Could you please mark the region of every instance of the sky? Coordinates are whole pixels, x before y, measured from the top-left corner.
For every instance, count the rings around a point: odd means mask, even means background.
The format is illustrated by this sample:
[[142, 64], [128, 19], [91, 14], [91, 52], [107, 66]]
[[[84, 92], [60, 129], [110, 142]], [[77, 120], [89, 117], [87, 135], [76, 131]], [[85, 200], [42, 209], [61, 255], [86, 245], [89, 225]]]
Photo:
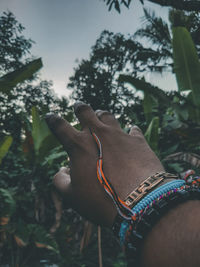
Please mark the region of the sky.
[[[116, 33], [119, 32], [126, 35], [132, 34], [140, 27], [143, 14], [143, 7], [139, 0], [133, 0], [130, 9], [123, 8], [120, 15], [113, 9], [110, 13], [103, 0], [0, 0], [0, 12], [9, 10], [13, 12], [19, 22], [27, 29], [23, 32], [27, 38], [31, 38], [35, 43], [31, 51], [32, 55], [42, 58], [44, 66], [41, 72], [41, 78], [53, 81], [55, 91], [59, 96], [63, 95], [67, 96], [71, 92], [66, 87], [70, 77], [74, 73], [73, 69], [77, 66], [76, 60], [87, 59], [91, 50], [91, 46], [95, 44], [96, 39], [99, 37], [101, 32], [105, 29]], [[166, 90], [176, 90], [176, 83], [174, 75], [167, 73], [161, 75], [147, 74], [146, 80]], [[156, 14], [167, 20], [167, 8], [160, 7], [145, 1], [145, 7], [155, 10]]]

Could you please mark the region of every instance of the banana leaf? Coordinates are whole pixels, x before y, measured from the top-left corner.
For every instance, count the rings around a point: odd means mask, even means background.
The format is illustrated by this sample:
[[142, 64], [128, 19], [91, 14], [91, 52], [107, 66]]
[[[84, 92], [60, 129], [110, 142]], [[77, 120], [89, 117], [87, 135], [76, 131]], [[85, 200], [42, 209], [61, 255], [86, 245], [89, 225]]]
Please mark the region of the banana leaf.
[[22, 67], [14, 71], [7, 74], [2, 77], [0, 77], [0, 92], [2, 92], [6, 94], [9, 94], [11, 89], [17, 85], [19, 83], [23, 82], [28, 79], [30, 79], [33, 75], [35, 73], [43, 66], [41, 58], [40, 58], [30, 62]]
[[153, 112], [156, 106], [157, 106], [157, 102], [155, 98], [150, 94], [148, 93], [144, 93], [143, 105], [144, 113], [146, 120], [146, 121], [148, 125], [151, 121], [153, 117]]
[[34, 146], [35, 155], [39, 161], [48, 155], [49, 151], [54, 148], [58, 146], [59, 146], [59, 144], [55, 137], [53, 136], [48, 127], [45, 120], [40, 116], [36, 107], [32, 107], [32, 135]]
[[159, 117], [154, 117], [148, 127], [145, 133], [145, 135], [144, 135], [148, 143], [152, 149], [157, 155], [158, 153], [158, 149], [159, 133]]
[[142, 79], [137, 78], [127, 75], [120, 75], [119, 77], [119, 81], [121, 82], [125, 82], [130, 84], [137, 90], [143, 91], [145, 93], [150, 94], [157, 99], [164, 105], [170, 106], [171, 102], [171, 101], [168, 95], [161, 89], [149, 83]]
[[[192, 94], [193, 102], [199, 109], [200, 107], [200, 64], [197, 52], [194, 44], [190, 34], [186, 28], [182, 27], [175, 27], [172, 29], [173, 35], [173, 43], [172, 41], [173, 47], [174, 69], [176, 76], [179, 91], [191, 90]], [[199, 119], [200, 119], [199, 112], [197, 113]]]
[[2, 160], [7, 153], [12, 143], [13, 138], [10, 136], [6, 136], [3, 141], [0, 145], [0, 163], [1, 165]]

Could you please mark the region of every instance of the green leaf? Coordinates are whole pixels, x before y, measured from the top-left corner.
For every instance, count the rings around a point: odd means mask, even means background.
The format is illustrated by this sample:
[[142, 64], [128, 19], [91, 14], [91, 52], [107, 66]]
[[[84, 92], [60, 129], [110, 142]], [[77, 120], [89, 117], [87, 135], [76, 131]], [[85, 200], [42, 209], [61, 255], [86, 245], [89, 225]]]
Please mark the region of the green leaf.
[[28, 245], [30, 241], [31, 231], [33, 229], [30, 229], [29, 225], [26, 224], [20, 219], [16, 225], [15, 233], [14, 237], [16, 242], [19, 247], [23, 247]]
[[186, 121], [187, 119], [188, 121], [189, 114], [188, 109], [185, 108], [187, 107], [180, 106], [180, 104], [178, 105], [174, 105], [173, 107], [178, 116], [182, 119]]
[[15, 202], [11, 194], [8, 190], [1, 188], [0, 189], [0, 217], [4, 217], [6, 216], [10, 217], [14, 211], [15, 207]]
[[34, 145], [33, 138], [31, 132], [26, 129], [25, 130], [25, 138], [23, 142], [22, 143], [22, 150], [25, 155], [27, 163], [32, 164], [33, 164], [34, 154]]
[[58, 254], [59, 253], [58, 246], [56, 242], [44, 228], [38, 225], [33, 225], [31, 226], [32, 230], [32, 236], [33, 240], [35, 243], [36, 247], [41, 248], [49, 249]]
[[44, 160], [42, 163], [42, 165], [46, 165], [47, 164], [51, 166], [54, 162], [56, 160], [61, 159], [62, 161], [62, 159], [67, 157], [67, 153], [65, 151], [57, 152], [56, 153], [57, 148], [56, 146], [56, 148], [49, 152], [49, 154]]
[[32, 135], [34, 143], [34, 147], [36, 154], [38, 154], [40, 149], [42, 145], [42, 143], [45, 139], [46, 138], [50, 135], [50, 132], [48, 127], [44, 119], [41, 119], [37, 110], [36, 107], [32, 107]]
[[156, 101], [151, 94], [145, 92], [144, 95], [143, 104], [144, 112], [147, 123], [148, 125], [151, 122], [153, 114], [153, 111], [156, 105], [157, 105]]
[[159, 137], [158, 133], [159, 129], [159, 117], [154, 117], [149, 125], [147, 130], [144, 136], [145, 136], [146, 139], [148, 143], [154, 152], [158, 153], [158, 143]]
[[[182, 27], [175, 27], [172, 29], [173, 35], [173, 43], [172, 41], [173, 47], [174, 69], [178, 85], [179, 91], [192, 90], [193, 102], [196, 106], [200, 107], [200, 65], [198, 55], [194, 44], [190, 34], [186, 28]], [[200, 119], [199, 113], [198, 118]]]
[[7, 153], [12, 143], [13, 139], [11, 136], [6, 136], [0, 146], [0, 163], [1, 165], [2, 160]]
[[173, 173], [179, 173], [183, 172], [184, 169], [183, 168], [181, 165], [182, 164], [176, 163], [168, 163], [168, 168], [170, 168], [170, 171]]
[[33, 242], [35, 243], [36, 247], [41, 248], [49, 249], [58, 254], [59, 253], [58, 246], [56, 242], [50, 235], [42, 226], [35, 224], [26, 224], [22, 221], [19, 221], [16, 227], [15, 234], [15, 239], [18, 245], [23, 247]]
[[19, 83], [23, 82], [28, 79], [32, 77], [34, 73], [38, 71], [42, 66], [42, 62], [41, 58], [34, 60], [20, 68], [19, 69], [7, 74], [0, 78], [0, 91], [4, 93], [9, 94], [11, 89], [17, 85]]
[[36, 108], [37, 107], [32, 107], [32, 135], [34, 144], [34, 148], [37, 159], [40, 162], [48, 155], [50, 150], [60, 145], [49, 129], [46, 122], [39, 114]]
[[186, 99], [189, 103], [187, 104], [187, 108], [189, 116], [190, 119], [194, 121], [196, 121], [196, 119], [198, 123], [198, 115], [198, 114], [194, 105], [190, 104], [193, 103], [193, 96], [191, 91], [190, 91], [186, 98]]
[[171, 101], [167, 94], [161, 89], [149, 83], [142, 79], [137, 78], [127, 75], [120, 75], [119, 77], [119, 81], [122, 82], [126, 82], [130, 84], [137, 90], [144, 91], [142, 92], [150, 94], [159, 100], [162, 104], [162, 105], [169, 106], [170, 106], [171, 102]]

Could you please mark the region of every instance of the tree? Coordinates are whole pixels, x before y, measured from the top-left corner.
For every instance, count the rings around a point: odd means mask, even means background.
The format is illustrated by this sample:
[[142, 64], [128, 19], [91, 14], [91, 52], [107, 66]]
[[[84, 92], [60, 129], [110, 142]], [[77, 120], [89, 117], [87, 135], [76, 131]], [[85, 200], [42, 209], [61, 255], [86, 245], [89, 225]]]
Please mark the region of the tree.
[[[200, 2], [197, 0], [175, 0], [177, 1], [169, 0], [147, 0], [150, 2], [161, 5], [162, 6], [170, 7], [181, 10], [190, 11], [200, 11]], [[132, 1], [133, 0], [120, 0], [122, 1], [116, 0], [104, 0], [104, 1], [109, 8], [109, 12], [113, 7], [120, 13], [121, 9], [121, 5], [127, 7], [128, 9], [130, 5]], [[144, 4], [144, 0], [140, 0], [141, 3]]]
[[[23, 32], [25, 28], [18, 22], [12, 12], [3, 12], [3, 14], [0, 18], [0, 76], [1, 76], [7, 72], [10, 71], [14, 70], [19, 67], [24, 63], [24, 57], [30, 54], [30, 50], [34, 42], [30, 39], [26, 39], [23, 35], [22, 32]], [[28, 58], [25, 60], [29, 60]]]
[[75, 69], [75, 74], [70, 78], [70, 82], [67, 87], [73, 90], [71, 97], [76, 100], [86, 101], [84, 102], [91, 104], [94, 109], [107, 109], [120, 116], [120, 120], [123, 124], [128, 121], [127, 113], [135, 102], [135, 107], [137, 106], [138, 100], [127, 86], [123, 85], [118, 79], [120, 73], [128, 73], [136, 76], [137, 70], [143, 71], [143, 57], [139, 58], [138, 54], [141, 49], [144, 51], [143, 47], [138, 43], [134, 41], [131, 37], [126, 38], [121, 34], [115, 34], [108, 31], [103, 31], [92, 48], [92, 51], [88, 60], [82, 60]]
[[[24, 82], [10, 88], [8, 95], [7, 90], [1, 90], [0, 97], [0, 132], [3, 133], [11, 134], [13, 138], [13, 145], [18, 146], [18, 142], [20, 142], [24, 118], [30, 116], [30, 110], [33, 105], [37, 105], [40, 107], [40, 111], [52, 107], [57, 100], [57, 99], [52, 89], [52, 82], [44, 81], [40, 81], [35, 73], [34, 75], [30, 75], [29, 79]], [[17, 70], [32, 60], [31, 49], [33, 41], [24, 37], [23, 32], [25, 28], [18, 22], [13, 13], [9, 12], [4, 12], [0, 18], [0, 77]]]
[[[144, 9], [144, 16], [143, 18], [144, 26], [135, 32], [134, 37], [141, 42], [143, 39], [149, 44], [144, 46], [144, 49], [152, 49], [153, 53], [148, 55], [149, 63], [145, 68], [151, 71], [159, 71], [161, 72], [165, 70], [172, 71], [173, 69], [173, 63], [172, 40], [172, 34], [171, 27], [185, 27], [191, 34], [193, 40], [197, 48], [197, 51], [200, 56], [199, 26], [200, 24], [200, 16], [195, 12], [189, 12], [191, 13], [180, 11], [172, 10], [169, 12], [169, 16], [170, 28], [169, 23], [164, 21], [161, 17], [157, 17], [154, 12], [149, 11], [151, 10]], [[144, 52], [139, 52], [138, 57], [139, 54]], [[143, 62], [145, 65], [145, 60]]]

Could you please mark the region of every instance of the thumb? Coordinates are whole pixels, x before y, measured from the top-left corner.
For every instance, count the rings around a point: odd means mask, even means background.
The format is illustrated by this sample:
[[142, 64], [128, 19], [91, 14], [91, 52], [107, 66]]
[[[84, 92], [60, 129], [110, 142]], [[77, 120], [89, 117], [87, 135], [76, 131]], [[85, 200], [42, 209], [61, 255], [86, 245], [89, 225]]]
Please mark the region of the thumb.
[[57, 192], [67, 200], [70, 200], [72, 193], [71, 178], [69, 173], [69, 169], [65, 167], [61, 167], [58, 173], [54, 176], [53, 183]]

